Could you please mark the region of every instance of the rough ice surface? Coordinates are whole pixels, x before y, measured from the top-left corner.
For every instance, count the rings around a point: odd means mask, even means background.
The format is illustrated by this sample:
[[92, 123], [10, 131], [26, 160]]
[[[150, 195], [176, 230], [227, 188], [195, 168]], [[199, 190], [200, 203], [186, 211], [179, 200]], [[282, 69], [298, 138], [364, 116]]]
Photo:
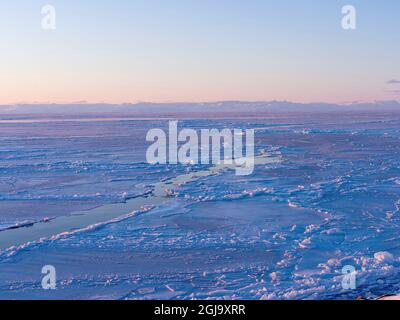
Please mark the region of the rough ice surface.
[[[253, 175], [236, 177], [233, 171], [223, 171], [176, 187], [167, 201], [150, 210], [79, 232], [71, 232], [52, 240], [33, 243], [0, 253], [0, 298], [78, 299], [354, 299], [358, 297], [375, 298], [383, 294], [400, 292], [400, 224], [400, 113], [338, 114], [334, 115], [312, 114], [241, 120], [188, 120], [180, 122], [180, 126], [194, 128], [256, 128], [256, 150], [281, 157], [282, 162], [257, 166]], [[173, 178], [200, 167], [148, 165], [145, 160], [147, 130], [156, 127], [168, 128], [165, 121], [106, 121], [93, 123], [52, 123], [0, 124], [0, 228], [37, 221], [47, 217], [54, 218], [109, 203], [120, 202], [149, 190], [149, 185], [168, 178]], [[43, 290], [41, 268], [45, 265], [54, 265], [57, 271], [57, 290]], [[342, 267], [353, 265], [357, 269], [356, 290], [342, 289]]]

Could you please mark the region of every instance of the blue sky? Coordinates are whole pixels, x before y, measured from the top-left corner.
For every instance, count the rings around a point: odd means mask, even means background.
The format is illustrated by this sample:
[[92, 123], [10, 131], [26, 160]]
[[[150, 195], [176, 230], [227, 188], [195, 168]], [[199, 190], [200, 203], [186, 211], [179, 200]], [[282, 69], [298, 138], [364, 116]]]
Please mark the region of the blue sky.
[[[400, 78], [399, 50], [400, 46], [400, 2], [396, 0], [369, 1], [301, 0], [178, 0], [89, 0], [85, 1], [71, 0], [3, 0], [0, 5], [0, 33], [3, 41], [0, 53], [1, 68], [0, 79], [0, 103], [66, 102], [85, 101], [91, 102], [180, 101], [249, 100], [274, 100], [343, 102], [399, 99], [400, 85], [385, 83], [389, 80]], [[347, 3], [357, 8], [357, 29], [352, 32], [341, 29], [341, 7]], [[50, 32], [41, 29], [41, 7], [47, 4], [54, 5], [57, 15], [57, 29]]]

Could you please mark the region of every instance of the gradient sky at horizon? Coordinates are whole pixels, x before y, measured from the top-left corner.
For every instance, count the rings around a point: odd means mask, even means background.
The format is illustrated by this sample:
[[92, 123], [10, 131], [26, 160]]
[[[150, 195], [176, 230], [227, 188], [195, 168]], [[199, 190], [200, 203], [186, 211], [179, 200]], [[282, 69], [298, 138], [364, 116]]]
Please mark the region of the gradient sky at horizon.
[[[299, 102], [342, 102], [381, 100], [400, 100], [400, 84], [387, 84], [390, 79], [400, 80], [400, 0], [367, 1], [363, 0], [331, 1], [299, 0], [103, 0], [90, 1], [64, 0], [2, 0], [0, 6], [1, 41], [0, 104], [49, 102], [54, 103], [67, 103], [79, 101], [116, 103], [144, 101], [164, 102], [168, 101], [267, 100], [287, 100]], [[357, 31], [346, 31], [341, 28], [341, 7], [347, 4], [353, 4], [357, 10]], [[57, 11], [57, 29], [53, 31], [41, 30], [41, 7], [47, 4], [54, 5]]]

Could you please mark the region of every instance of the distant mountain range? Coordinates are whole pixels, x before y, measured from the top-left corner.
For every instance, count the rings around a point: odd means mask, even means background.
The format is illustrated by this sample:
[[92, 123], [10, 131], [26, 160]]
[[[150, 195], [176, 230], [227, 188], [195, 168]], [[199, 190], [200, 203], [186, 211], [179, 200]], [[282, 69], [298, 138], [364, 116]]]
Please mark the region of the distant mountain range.
[[0, 105], [0, 114], [73, 114], [96, 113], [125, 113], [154, 114], [204, 112], [215, 113], [233, 113], [238, 112], [242, 113], [267, 112], [321, 112], [344, 111], [359, 111], [400, 110], [400, 101], [379, 101], [367, 103], [357, 102], [344, 105], [323, 103], [311, 103], [307, 104], [282, 101], [258, 102], [226, 101], [221, 102], [193, 103], [147, 103], [145, 102], [132, 104], [128, 103], [124, 104], [88, 104], [84, 103], [70, 104], [30, 104], [8, 105]]

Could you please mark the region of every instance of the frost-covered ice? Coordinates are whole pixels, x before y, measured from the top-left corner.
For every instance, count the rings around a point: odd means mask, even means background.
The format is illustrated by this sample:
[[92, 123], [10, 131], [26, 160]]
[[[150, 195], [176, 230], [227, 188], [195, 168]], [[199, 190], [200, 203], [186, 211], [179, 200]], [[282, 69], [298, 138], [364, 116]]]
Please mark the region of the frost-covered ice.
[[[374, 298], [384, 294], [400, 292], [400, 251], [399, 247], [400, 215], [400, 113], [370, 114], [303, 115], [255, 120], [199, 120], [183, 121], [181, 126], [199, 128], [256, 128], [256, 152], [266, 151], [273, 157], [279, 157], [282, 161], [257, 165], [253, 176], [235, 176], [233, 171], [226, 170], [169, 185], [169, 199], [146, 210], [83, 230], [2, 252], [0, 256], [0, 298], [180, 299], [223, 298], [246, 299], [342, 299], [359, 297]], [[150, 166], [145, 163], [145, 133], [150, 128], [167, 126], [164, 121], [106, 121], [90, 123], [68, 123], [0, 124], [0, 230], [18, 224], [31, 224], [104, 205], [124, 201], [152, 190], [151, 186], [162, 180], [168, 182], [181, 175], [209, 169], [201, 166]], [[56, 291], [44, 291], [41, 287], [41, 267], [50, 264], [57, 268], [58, 285]], [[351, 264], [357, 269], [357, 290], [346, 291], [341, 288], [341, 269]]]

